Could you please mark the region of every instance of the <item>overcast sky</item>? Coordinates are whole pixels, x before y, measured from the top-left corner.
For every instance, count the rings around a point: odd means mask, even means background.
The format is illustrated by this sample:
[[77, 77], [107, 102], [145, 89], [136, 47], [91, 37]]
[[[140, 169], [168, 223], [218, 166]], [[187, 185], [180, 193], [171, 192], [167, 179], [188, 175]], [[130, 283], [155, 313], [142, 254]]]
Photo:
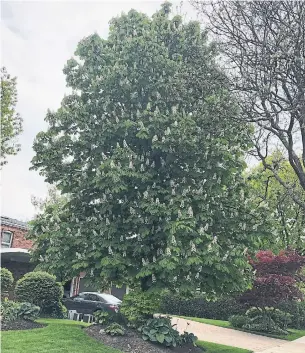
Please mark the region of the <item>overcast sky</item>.
[[[66, 62], [73, 54], [79, 41], [84, 37], [96, 31], [103, 37], [107, 37], [109, 19], [133, 8], [151, 15], [155, 12], [164, 1], [151, 0], [127, 1], [69, 1], [41, 0], [39, 1], [1, 1], [1, 66], [5, 66], [10, 74], [17, 77], [18, 103], [17, 110], [22, 116], [24, 120], [24, 131], [20, 137], [22, 148], [20, 154], [8, 158], [8, 163], [2, 170], [2, 185], [1, 196], [2, 206], [1, 215], [26, 221], [31, 219], [36, 212], [31, 203], [31, 196], [45, 197], [47, 193], [47, 186], [37, 172], [29, 171], [33, 154], [32, 145], [37, 132], [47, 128], [44, 119], [47, 108], [54, 109], [58, 108], [66, 90], [65, 79], [62, 70]], [[187, 17], [196, 18], [195, 13], [189, 4], [183, 4], [183, 11], [188, 13]], [[175, 9], [181, 1], [173, 2]]]

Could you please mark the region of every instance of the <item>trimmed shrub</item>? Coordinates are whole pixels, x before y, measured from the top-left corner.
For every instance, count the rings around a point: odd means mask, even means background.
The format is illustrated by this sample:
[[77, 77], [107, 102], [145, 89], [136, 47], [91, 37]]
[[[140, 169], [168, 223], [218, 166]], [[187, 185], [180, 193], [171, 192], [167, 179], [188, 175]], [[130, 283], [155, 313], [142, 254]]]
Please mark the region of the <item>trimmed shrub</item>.
[[229, 321], [233, 327], [238, 328], [243, 328], [248, 322], [249, 324], [249, 320], [246, 315], [232, 315], [229, 319]]
[[228, 320], [230, 316], [244, 314], [249, 307], [240, 303], [234, 298], [228, 298], [220, 299], [216, 301], [208, 301], [201, 296], [196, 297], [191, 299], [183, 298], [176, 296], [168, 295], [163, 298], [160, 306], [160, 310], [162, 313], [176, 315], [204, 318], [222, 320]]
[[[177, 296], [168, 296], [163, 297], [160, 307], [160, 312], [167, 314], [213, 319], [222, 320], [230, 320], [231, 317], [237, 315], [245, 315], [246, 311], [252, 306], [245, 303], [240, 303], [238, 299], [230, 298], [226, 298], [215, 301], [208, 301], [202, 297], [199, 296], [191, 299], [182, 298]], [[299, 329], [305, 329], [305, 301], [287, 301], [276, 304], [274, 307], [275, 308], [292, 315], [292, 321], [289, 325], [289, 327]]]
[[12, 287], [14, 282], [14, 278], [12, 274], [8, 269], [1, 267], [0, 270], [1, 289], [2, 293], [4, 292], [8, 292]]
[[120, 311], [125, 317], [129, 325], [133, 327], [137, 327], [143, 324], [147, 319], [152, 318], [154, 314], [159, 312], [160, 308], [160, 295], [152, 292], [144, 292], [134, 291], [124, 296], [122, 303], [120, 307]]
[[43, 316], [48, 316], [61, 318], [65, 316], [66, 308], [62, 305], [61, 301], [63, 294], [63, 288], [61, 284], [56, 281], [56, 277], [45, 272], [39, 271], [28, 273], [16, 282], [15, 294], [17, 301], [24, 302], [28, 302], [39, 306], [41, 310], [40, 315]]
[[52, 301], [47, 301], [43, 302], [43, 309], [41, 312], [41, 316], [46, 317], [57, 318], [64, 319], [62, 318], [67, 318], [67, 308], [63, 305], [61, 301], [54, 300]]

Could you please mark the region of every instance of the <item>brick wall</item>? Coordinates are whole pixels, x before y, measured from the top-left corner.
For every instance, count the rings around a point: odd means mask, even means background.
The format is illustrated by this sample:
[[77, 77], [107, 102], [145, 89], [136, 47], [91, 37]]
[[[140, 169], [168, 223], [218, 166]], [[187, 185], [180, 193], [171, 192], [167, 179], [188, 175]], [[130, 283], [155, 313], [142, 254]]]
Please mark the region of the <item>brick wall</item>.
[[9, 231], [13, 233], [13, 238], [11, 246], [13, 248], [19, 248], [28, 249], [32, 248], [33, 243], [32, 242], [32, 241], [25, 238], [25, 236], [27, 232], [26, 230], [10, 226], [2, 225], [1, 228], [1, 240], [2, 238], [2, 231]]

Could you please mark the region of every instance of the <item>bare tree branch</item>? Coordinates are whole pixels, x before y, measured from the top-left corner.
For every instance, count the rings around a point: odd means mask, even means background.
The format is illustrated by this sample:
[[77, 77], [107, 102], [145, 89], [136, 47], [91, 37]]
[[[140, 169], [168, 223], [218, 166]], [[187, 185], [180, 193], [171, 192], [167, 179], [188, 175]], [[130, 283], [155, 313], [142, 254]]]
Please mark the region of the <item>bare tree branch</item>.
[[[223, 55], [222, 60], [231, 80], [231, 88], [237, 95], [241, 112], [239, 118], [244, 123], [250, 123], [256, 128], [253, 140], [256, 150], [256, 154], [262, 161], [265, 168], [273, 172], [276, 179], [286, 188], [288, 193], [297, 204], [305, 210], [305, 200], [295, 193], [293, 186], [283, 181], [275, 169], [267, 162], [266, 157], [274, 150], [280, 148], [288, 159], [302, 187], [305, 191], [305, 1], [225, 1], [221, 0], [211, 1], [190, 0], [197, 10], [208, 19], [208, 27], [219, 45]], [[266, 149], [266, 141], [272, 144]]]

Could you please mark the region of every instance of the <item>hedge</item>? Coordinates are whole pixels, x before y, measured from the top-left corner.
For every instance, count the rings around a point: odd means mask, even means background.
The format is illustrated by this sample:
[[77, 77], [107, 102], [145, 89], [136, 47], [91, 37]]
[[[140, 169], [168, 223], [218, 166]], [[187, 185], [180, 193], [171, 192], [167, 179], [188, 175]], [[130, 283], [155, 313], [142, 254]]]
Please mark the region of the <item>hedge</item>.
[[[222, 320], [227, 320], [234, 315], [244, 315], [247, 310], [252, 306], [250, 305], [239, 303], [237, 299], [231, 298], [226, 298], [215, 301], [208, 301], [200, 296], [190, 299], [181, 298], [177, 296], [169, 295], [162, 298], [160, 311], [165, 314], [179, 315], [183, 316]], [[294, 328], [301, 329], [305, 329], [305, 302], [288, 301], [290, 302], [282, 302], [275, 306], [275, 308], [288, 313], [292, 315], [292, 322], [290, 326]]]
[[226, 298], [215, 302], [207, 300], [199, 296], [191, 299], [180, 298], [176, 296], [169, 295], [164, 297], [161, 304], [161, 312], [163, 313], [175, 315], [204, 318], [222, 320], [228, 320], [229, 316], [235, 315], [244, 314], [248, 307], [242, 304], [238, 303], [235, 299], [231, 298]]

